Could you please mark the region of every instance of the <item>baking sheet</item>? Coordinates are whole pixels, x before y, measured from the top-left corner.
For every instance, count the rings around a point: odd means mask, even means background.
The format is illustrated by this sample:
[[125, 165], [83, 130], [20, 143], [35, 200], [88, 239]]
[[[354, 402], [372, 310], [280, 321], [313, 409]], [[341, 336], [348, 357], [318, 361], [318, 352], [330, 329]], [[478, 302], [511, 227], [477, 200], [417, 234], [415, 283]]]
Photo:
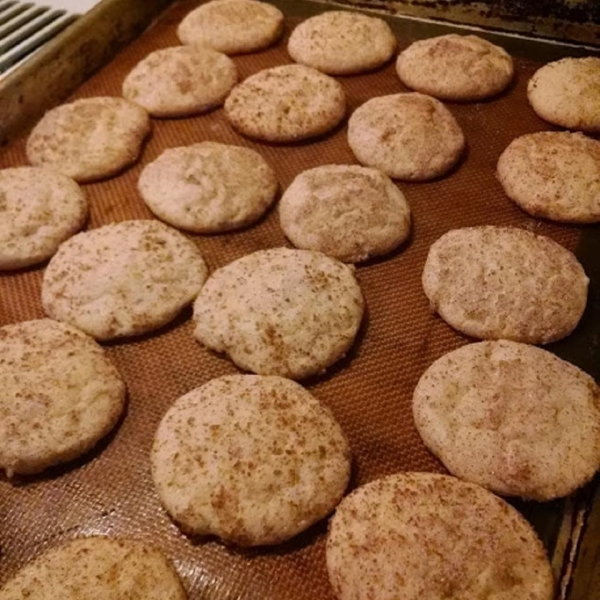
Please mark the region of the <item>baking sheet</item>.
[[[411, 205], [414, 229], [410, 241], [391, 256], [359, 267], [357, 273], [368, 304], [368, 316], [351, 354], [322, 377], [303, 382], [322, 401], [330, 406], [349, 438], [355, 456], [352, 487], [400, 470], [444, 471], [439, 462], [425, 449], [414, 427], [411, 412], [411, 393], [422, 372], [439, 356], [469, 341], [431, 314], [419, 280], [429, 245], [450, 228], [482, 224], [515, 225], [546, 235], [572, 250], [577, 249], [588, 271], [594, 267], [597, 248], [591, 240], [595, 229], [558, 225], [529, 218], [507, 199], [494, 175], [497, 157], [515, 136], [551, 128], [528, 107], [525, 92], [527, 80], [541, 62], [572, 50], [506, 38], [503, 45], [515, 54], [517, 75], [511, 90], [496, 100], [474, 104], [447, 104], [465, 132], [469, 148], [460, 164], [445, 178], [429, 183], [399, 184]], [[130, 536], [160, 547], [174, 562], [192, 599], [333, 599], [326, 575], [324, 553], [326, 522], [319, 523], [290, 542], [271, 549], [237, 550], [214, 540], [191, 539], [181, 534], [161, 508], [151, 482], [148, 458], [155, 429], [164, 413], [177, 397], [213, 378], [238, 371], [228, 360], [208, 352], [193, 340], [189, 308], [172, 324], [155, 333], [135, 339], [104, 344], [129, 386], [129, 409], [120, 426], [99, 448], [76, 462], [52, 470], [39, 477], [10, 482], [0, 478], [0, 585], [32, 556], [63, 540], [90, 535]], [[250, 142], [232, 130], [220, 109], [192, 119], [153, 120], [153, 132], [137, 165], [113, 179], [84, 186], [92, 208], [88, 228], [132, 218], [153, 218], [136, 191], [136, 182], [142, 167], [167, 148], [207, 140], [244, 145], [258, 150], [276, 171], [283, 190], [298, 172], [324, 163], [356, 163], [347, 143], [345, 125], [317, 141], [281, 146]], [[152, 50], [177, 44], [175, 25], [197, 2], [175, 4], [162, 18], [80, 88], [73, 97], [119, 95], [121, 82], [130, 69]], [[289, 245], [279, 227], [276, 210], [272, 210], [258, 225], [242, 232], [211, 236], [190, 236], [203, 252], [211, 271], [257, 249]], [[43, 316], [40, 295], [43, 267], [0, 275], [0, 325]], [[535, 525], [554, 560], [556, 574], [562, 567], [564, 543], [557, 555], [559, 529], [566, 524], [564, 501], [546, 504], [522, 503], [517, 504]], [[339, 78], [348, 97], [349, 113], [371, 97], [405, 91], [391, 64], [373, 74]], [[580, 329], [566, 341], [555, 346], [559, 353], [593, 372], [592, 354], [598, 343], [589, 310]], [[234, 58], [242, 79], [264, 68], [291, 62], [284, 41], [261, 53]], [[391, 19], [402, 49], [418, 37], [440, 34], [440, 27]], [[287, 12], [287, 33], [304, 17], [324, 10], [324, 6], [291, 1], [274, 3]], [[0, 151], [0, 168], [26, 163], [23, 139]]]

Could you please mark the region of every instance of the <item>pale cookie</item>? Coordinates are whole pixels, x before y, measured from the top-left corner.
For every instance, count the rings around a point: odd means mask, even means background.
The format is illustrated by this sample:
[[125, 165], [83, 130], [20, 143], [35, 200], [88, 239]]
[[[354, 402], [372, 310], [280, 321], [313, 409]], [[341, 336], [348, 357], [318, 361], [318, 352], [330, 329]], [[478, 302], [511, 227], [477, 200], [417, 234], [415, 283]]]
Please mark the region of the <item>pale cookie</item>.
[[426, 445], [444, 464], [452, 474], [504, 495], [544, 501], [568, 495], [591, 479], [600, 466], [600, 391], [591, 377], [573, 365], [544, 350], [525, 344], [502, 340], [468, 345], [446, 354], [430, 366], [421, 378], [414, 392], [413, 409], [416, 426]]
[[55, 253], [61, 243], [81, 229], [84, 225], [88, 214], [88, 207], [85, 195], [79, 186], [70, 178], [58, 173], [45, 169], [33, 167], [19, 167], [0, 170], [0, 270], [9, 270], [22, 268], [45, 261]]
[[378, 170], [358, 166], [340, 165], [327, 165], [308, 170], [298, 175], [283, 195], [279, 207], [280, 224], [284, 232], [296, 247], [320, 251], [341, 261], [353, 263], [389, 253], [400, 245], [407, 237], [410, 231], [410, 211], [404, 195], [385, 174]]
[[518, 228], [489, 226], [481, 226], [452, 230], [442, 236], [430, 248], [422, 276], [423, 288], [433, 311], [438, 312], [447, 323], [464, 334], [480, 339], [507, 339], [534, 344], [546, 344], [569, 335], [576, 327], [585, 309], [589, 279], [575, 256], [563, 247], [550, 239]]
[[225, 113], [233, 127], [248, 137], [273, 142], [291, 142], [324, 134], [338, 125], [345, 115], [346, 103], [343, 88], [336, 80], [314, 69], [301, 65], [283, 65], [258, 72], [234, 88], [225, 102]]
[[352, 268], [345, 265], [318, 252], [283, 248], [256, 251], [212, 273], [194, 304], [195, 337], [211, 350], [227, 354], [236, 365], [243, 369], [264, 375], [279, 375], [297, 379], [321, 372], [346, 354], [353, 342], [362, 320], [364, 305], [363, 297]]
[[546, 65], [537, 70], [528, 83], [527, 93], [530, 104], [536, 113], [543, 119], [553, 124], [570, 129], [596, 133], [600, 132], [600, 57], [588, 57], [586, 58], [566, 58]]
[[396, 38], [387, 23], [381, 19], [355, 12], [341, 11], [329, 11], [305, 20], [293, 30], [288, 43], [288, 52], [294, 61], [333, 75], [348, 75], [370, 71], [381, 66], [391, 58], [396, 48]]
[[0, 591], [0, 600], [107, 600], [186, 600], [186, 595], [176, 571], [170, 562], [156, 549], [128, 539], [112, 539], [104, 537], [88, 537], [66, 542], [47, 550], [32, 562], [23, 567]]
[[188, 14], [178, 26], [177, 34], [182, 44], [200, 44], [230, 55], [254, 52], [270, 46], [280, 38], [284, 29], [284, 16], [279, 9], [267, 3], [250, 0], [213, 0], [200, 6]]
[[532, 527], [516, 509], [483, 488], [448, 476], [428, 473], [405, 473], [388, 476], [360, 487], [343, 499], [330, 523], [326, 551], [327, 570], [335, 594], [339, 600], [434, 600], [449, 599], [472, 600], [551, 600], [553, 596], [553, 579], [551, 567], [542, 544]]
[[542, 217], [561, 222], [582, 223], [592, 223], [600, 221], [600, 142], [579, 133], [559, 132], [540, 132], [522, 136], [513, 140], [500, 157], [497, 167], [497, 176], [507, 195], [520, 207], [533, 216]]
[[100, 340], [137, 335], [157, 329], [174, 319], [184, 307], [193, 301], [206, 279], [207, 268], [196, 245], [177, 231], [157, 221], [145, 220], [134, 220], [110, 224], [75, 236], [63, 244], [46, 269], [42, 286], [42, 304], [48, 316], [71, 324]]
[[151, 53], [135, 66], [123, 82], [122, 91], [125, 98], [145, 108], [154, 117], [178, 117], [194, 115], [222, 105], [229, 92], [237, 82], [237, 70], [233, 61], [224, 54], [206, 47], [196, 46], [180, 46], [157, 50]]
[[143, 199], [156, 216], [175, 227], [200, 233], [224, 232], [250, 225], [258, 220], [274, 201], [278, 188], [278, 183], [274, 172], [259, 153], [247, 148], [212, 142], [203, 142], [198, 144], [165, 150], [156, 160], [145, 167], [138, 181], [138, 188]]
[[142, 107], [121, 98], [111, 97], [96, 97], [80, 99], [57, 107], [48, 111], [32, 131], [27, 141], [26, 151], [29, 162], [36, 166], [45, 166], [60, 172], [80, 182], [86, 182], [110, 177], [136, 161], [140, 153], [143, 141], [150, 131], [150, 120], [148, 114]]
[[436, 99], [417, 93], [406, 93], [373, 98], [359, 107], [350, 117], [348, 125], [348, 143], [359, 162], [366, 166], [378, 168], [391, 177], [406, 180], [427, 180], [443, 175], [455, 165], [463, 152], [465, 140], [462, 130], [448, 109]]
[[213, 535], [242, 546], [272, 545], [283, 542], [303, 531], [330, 513], [341, 499], [349, 480], [351, 464], [348, 444], [340, 427], [329, 410], [318, 402], [307, 390], [289, 379], [251, 375], [234, 375], [214, 379], [178, 399], [165, 415], [155, 436], [151, 460], [153, 477], [162, 504], [184, 531], [197, 535]]
[[512, 58], [504, 49], [474, 35], [464, 35], [450, 34], [437, 37], [416, 41], [399, 55], [396, 65], [397, 72], [401, 80], [407, 87], [443, 100], [466, 101], [476, 101], [497, 95], [507, 87], [513, 78], [514, 70]]
[[24, 322], [0, 328], [0, 461], [0, 469], [4, 469], [9, 477], [15, 474], [35, 474], [53, 465], [69, 461], [85, 453], [112, 430], [122, 413], [125, 405], [125, 386], [118, 372], [99, 345], [94, 340], [75, 328], [49, 319]]

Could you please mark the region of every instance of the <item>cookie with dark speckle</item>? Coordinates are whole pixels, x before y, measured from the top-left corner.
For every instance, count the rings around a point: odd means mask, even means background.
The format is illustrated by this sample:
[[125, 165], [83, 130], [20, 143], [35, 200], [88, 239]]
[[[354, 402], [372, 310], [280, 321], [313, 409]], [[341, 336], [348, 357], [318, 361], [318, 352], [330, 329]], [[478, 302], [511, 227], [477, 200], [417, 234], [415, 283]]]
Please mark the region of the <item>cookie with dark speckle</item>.
[[446, 354], [433, 363], [422, 376], [413, 394], [413, 411], [417, 429], [428, 447], [454, 475], [485, 487], [499, 494], [543, 501], [550, 500], [568, 495], [591, 479], [600, 466], [600, 391], [592, 378], [575, 366], [542, 349], [525, 344], [501, 340], [470, 344]]
[[255, 252], [216, 270], [207, 281], [194, 305], [195, 337], [209, 349], [227, 354], [240, 368], [263, 375], [277, 375], [298, 379], [322, 372], [345, 355], [351, 346], [358, 331], [364, 311], [364, 302], [360, 287], [355, 277], [353, 268], [315, 251], [275, 248]]
[[396, 66], [399, 77], [407, 87], [443, 100], [466, 101], [475, 101], [497, 95], [507, 87], [513, 78], [514, 70], [512, 58], [504, 49], [477, 36], [450, 34], [417, 41], [412, 44], [399, 55]]
[[309, 392], [293, 381], [284, 378], [249, 375], [233, 375], [215, 379], [179, 398], [167, 412], [156, 433], [152, 454], [153, 478], [163, 505], [184, 531], [199, 535], [215, 535], [227, 541], [244, 546], [269, 545], [280, 543], [296, 535], [327, 515], [341, 499], [350, 477], [350, 453], [345, 436], [329, 410], [318, 402]]
[[293, 30], [288, 43], [288, 52], [294, 61], [333, 75], [349, 75], [373, 70], [387, 62], [392, 56], [396, 47], [396, 39], [390, 28], [384, 20], [356, 12], [342, 11], [328, 11], [305, 20]]
[[252, 224], [260, 218], [274, 201], [279, 186], [275, 173], [258, 152], [248, 148], [212, 142], [202, 142], [188, 146], [167, 149], [153, 162], [145, 166], [138, 181], [138, 188], [143, 199], [156, 216], [175, 227], [199, 233], [209, 233], [229, 231]]
[[146, 109], [153, 117], [181, 117], [201, 113], [221, 105], [237, 81], [237, 70], [233, 61], [225, 55], [210, 48], [195, 46], [180, 46], [156, 50], [148, 55], [134, 67], [124, 80], [122, 88], [124, 97]]
[[527, 94], [530, 103], [535, 112], [544, 120], [564, 128], [593, 133], [600, 132], [600, 57], [586, 57], [584, 58], [565, 58], [545, 65], [536, 71], [528, 83]]
[[305, 171], [296, 177], [283, 195], [279, 205], [280, 224], [284, 232], [296, 247], [320, 251], [344, 262], [357, 262], [389, 253], [400, 245], [408, 237], [411, 222], [409, 206], [403, 194], [387, 176], [379, 170], [352, 165], [325, 165]]
[[75, 326], [97, 339], [106, 340], [145, 333], [161, 327], [175, 318], [184, 307], [193, 301], [207, 277], [207, 268], [201, 255], [195, 244], [177, 231], [157, 221], [149, 220], [132, 220], [111, 224], [76, 235], [62, 245], [50, 262], [45, 272], [42, 287], [42, 304], [48, 316]]
[[136, 161], [140, 153], [143, 140], [150, 132], [150, 121], [148, 113], [140, 106], [122, 98], [110, 97], [94, 97], [81, 99], [50, 109], [33, 129], [27, 141], [26, 151], [29, 162], [34, 166], [47, 167], [69, 176], [79, 182], [88, 182], [113, 176]]
[[83, 190], [69, 177], [46, 169], [33, 167], [19, 167], [0, 170], [0, 269], [13, 270], [37, 264], [51, 257], [58, 250], [59, 245], [84, 226], [88, 212], [88, 204]]
[[0, 591], [0, 600], [76, 600], [186, 600], [186, 594], [174, 567], [158, 550], [128, 539], [114, 539], [103, 537], [88, 537], [66, 542], [46, 551], [20, 570]]
[[561, 222], [580, 223], [592, 223], [600, 221], [600, 142], [580, 133], [560, 132], [540, 132], [521, 136], [512, 141], [500, 157], [497, 167], [497, 176], [507, 195], [520, 207], [533, 216], [542, 217]]
[[342, 501], [330, 523], [326, 551], [327, 569], [334, 592], [339, 600], [437, 600], [455, 598], [466, 600], [550, 600], [553, 596], [553, 575], [544, 547], [531, 526], [516, 509], [483, 488], [448, 476], [428, 473], [404, 473], [389, 476], [364, 485], [354, 491]]
[[432, 179], [443, 175], [455, 165], [463, 152], [465, 140], [462, 130], [449, 110], [440, 102], [432, 97], [417, 93], [407, 93], [372, 98], [355, 110], [348, 121], [348, 142], [355, 156], [361, 164], [379, 169], [392, 178], [415, 181]]
[[229, 55], [254, 52], [270, 46], [280, 38], [284, 29], [284, 16], [280, 10], [270, 4], [253, 0], [214, 0], [203, 4], [186, 15], [177, 28], [177, 34], [182, 44], [196, 44], [209, 47]]
[[261, 71], [251, 76], [234, 88], [225, 103], [225, 113], [232, 126], [241, 133], [251, 138], [273, 142], [291, 142], [321, 135], [333, 129], [345, 116], [346, 103], [343, 88], [336, 80], [314, 69], [301, 65], [284, 65]]
[[519, 228], [490, 226], [481, 226], [452, 230], [440, 237], [430, 248], [422, 276], [423, 287], [432, 309], [454, 328], [469, 336], [484, 339], [505, 339], [534, 344], [546, 344], [569, 335], [576, 327], [583, 314], [586, 305], [589, 280], [575, 256], [563, 247], [550, 239]]
[[24, 322], [0, 328], [0, 444], [0, 469], [4, 469], [9, 477], [14, 474], [32, 474], [40, 472], [53, 465], [69, 461], [87, 452], [115, 426], [125, 407], [125, 386], [117, 370], [97, 343], [78, 329], [49, 319]]

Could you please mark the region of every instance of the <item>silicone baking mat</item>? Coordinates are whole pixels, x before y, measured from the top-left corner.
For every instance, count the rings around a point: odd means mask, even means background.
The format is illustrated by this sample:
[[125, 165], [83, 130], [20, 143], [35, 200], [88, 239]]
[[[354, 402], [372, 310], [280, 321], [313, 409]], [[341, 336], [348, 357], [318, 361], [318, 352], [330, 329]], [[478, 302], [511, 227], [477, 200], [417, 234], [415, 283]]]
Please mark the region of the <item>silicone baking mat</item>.
[[[148, 459], [154, 432], [165, 411], [181, 395], [217, 376], [237, 372], [231, 362], [204, 349], [193, 339], [189, 308], [172, 324], [148, 336], [104, 345], [128, 384], [129, 398], [128, 412], [115, 433], [85, 458], [37, 477], [11, 482], [0, 480], [0, 584], [33, 556], [62, 540], [91, 535], [130, 536], [160, 547], [174, 562], [192, 599], [332, 599], [324, 562], [325, 520], [286, 544], [269, 549], [237, 550], [213, 540], [192, 540], [181, 533], [162, 510], [152, 485]], [[471, 104], [448, 104], [469, 141], [465, 157], [451, 175], [430, 183], [399, 184], [409, 201], [414, 219], [412, 239], [393, 255], [358, 267], [357, 273], [368, 304], [368, 316], [350, 354], [323, 376], [303, 383], [332, 410], [349, 438], [354, 454], [353, 487], [394, 472], [409, 470], [444, 471], [440, 464], [424, 447], [415, 429], [411, 414], [411, 392], [426, 367], [443, 353], [468, 342], [430, 312], [419, 280], [429, 245], [450, 228], [483, 224], [514, 225], [545, 234], [574, 251], [580, 242], [581, 229], [542, 222], [528, 217], [507, 199], [494, 175], [498, 156], [516, 135], [551, 128], [534, 114], [526, 102], [526, 81], [541, 62], [516, 56], [516, 81], [509, 91], [493, 101]], [[92, 208], [88, 228], [126, 219], [153, 217], [139, 197], [135, 184], [143, 166], [169, 148], [209, 139], [257, 149], [276, 170], [282, 190], [303, 170], [326, 163], [356, 163], [347, 143], [345, 125], [317, 141], [281, 146], [250, 142], [233, 131], [220, 109], [195, 118], [153, 121], [153, 132], [137, 165], [109, 180], [84, 186]], [[178, 44], [175, 25], [197, 3], [185, 2], [173, 6], [159, 21], [80, 88], [73, 96], [119, 95], [121, 83], [128, 71], [151, 50]], [[190, 236], [203, 252], [211, 271], [257, 249], [288, 245], [279, 227], [276, 208], [256, 226], [242, 232], [211, 236]], [[0, 321], [1, 325], [44, 316], [39, 297], [44, 267], [0, 275]], [[391, 65], [368, 75], [339, 78], [347, 94], [349, 113], [371, 97], [405, 91]], [[519, 505], [534, 522], [552, 554], [563, 502]], [[266, 67], [290, 62], [285, 39], [265, 52], [234, 58], [242, 79]], [[439, 33], [435, 26], [425, 32], [419, 24], [390, 19], [403, 49], [415, 38]], [[287, 34], [302, 18], [326, 7], [298, 2], [280, 3], [287, 16]], [[0, 152], [0, 167], [26, 164], [23, 139]], [[586, 319], [572, 340], [586, 333]]]

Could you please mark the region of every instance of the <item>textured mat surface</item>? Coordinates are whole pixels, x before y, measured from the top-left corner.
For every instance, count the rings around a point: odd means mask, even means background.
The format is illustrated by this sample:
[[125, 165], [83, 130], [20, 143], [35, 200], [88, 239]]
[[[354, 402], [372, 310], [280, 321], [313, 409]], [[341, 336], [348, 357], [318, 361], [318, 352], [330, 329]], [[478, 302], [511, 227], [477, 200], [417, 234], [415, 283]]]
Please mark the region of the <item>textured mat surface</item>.
[[[216, 376], [237, 372], [230, 362], [203, 349], [193, 338], [189, 309], [174, 324], [146, 337], [106, 345], [127, 383], [129, 392], [129, 411], [118, 429], [100, 448], [76, 463], [56, 469], [41, 477], [11, 483], [0, 479], [0, 584], [20, 566], [43, 549], [65, 539], [95, 534], [131, 536], [159, 546], [174, 560], [192, 599], [331, 599], [324, 559], [325, 523], [320, 523], [288, 544], [269, 550], [237, 551], [212, 540], [190, 540], [173, 525], [160, 506], [151, 481], [148, 457], [155, 429], [166, 410], [180, 395]], [[541, 222], [528, 217], [506, 198], [494, 174], [498, 156], [516, 135], [550, 128], [530, 110], [525, 96], [526, 81], [540, 63], [518, 57], [516, 82], [509, 92], [494, 101], [476, 104], [448, 104], [469, 140], [467, 156], [449, 176], [431, 183], [400, 184], [413, 210], [414, 228], [411, 240], [393, 256], [357, 268], [368, 306], [368, 318], [351, 354], [321, 378], [306, 382], [310, 390], [332, 409], [350, 439], [355, 459], [353, 486], [393, 472], [408, 470], [444, 471], [420, 441], [411, 416], [411, 393], [420, 375], [435, 358], [467, 341], [430, 313], [419, 280], [429, 245], [450, 228], [480, 224], [517, 225], [548, 236], [574, 250], [580, 238], [580, 229]], [[318, 141], [291, 146], [276, 146], [250, 142], [232, 131], [220, 109], [206, 115], [184, 120], [153, 120], [153, 133], [137, 165], [113, 179], [85, 186], [92, 207], [88, 228], [126, 219], [152, 217], [137, 193], [136, 181], [143, 166], [167, 148], [208, 139], [256, 148], [275, 169], [283, 190], [299, 171], [325, 163], [356, 163], [346, 141], [345, 125]], [[175, 5], [161, 20], [80, 88], [74, 97], [120, 94], [120, 85], [127, 72], [151, 50], [177, 44], [175, 26], [194, 3]], [[256, 226], [243, 232], [214, 236], [190, 236], [203, 251], [211, 271], [257, 249], [287, 245], [274, 209]], [[0, 276], [0, 325], [43, 316], [40, 300], [43, 267]], [[340, 79], [347, 94], [350, 112], [371, 97], [403, 91], [392, 64], [372, 74]], [[290, 62], [284, 41], [266, 52], [234, 58], [242, 78], [267, 67]], [[559, 502], [548, 505], [522, 507], [538, 528], [551, 551], [563, 505]], [[0, 168], [26, 163], [23, 141], [0, 151]], [[301, 15], [323, 10], [323, 6], [286, 3], [288, 34]], [[417, 35], [413, 27], [394, 26], [402, 49]]]

